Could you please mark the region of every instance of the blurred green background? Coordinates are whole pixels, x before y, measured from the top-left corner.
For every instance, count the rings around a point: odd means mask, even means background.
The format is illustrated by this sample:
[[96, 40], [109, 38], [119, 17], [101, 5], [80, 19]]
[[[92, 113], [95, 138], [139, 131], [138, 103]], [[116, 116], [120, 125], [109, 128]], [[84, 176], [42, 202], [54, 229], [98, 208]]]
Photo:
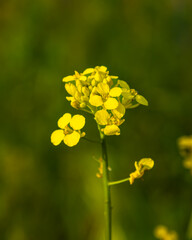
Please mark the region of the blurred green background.
[[[74, 70], [82, 72], [85, 68], [103, 65], [108, 67], [110, 74], [119, 76], [148, 99], [150, 107], [142, 107], [127, 111], [126, 120], [121, 127], [121, 136], [107, 137], [109, 157], [113, 180], [128, 177], [129, 173], [134, 170], [134, 162], [144, 157], [152, 157], [155, 161], [155, 168], [144, 175], [144, 180], [138, 179], [131, 187], [128, 182], [112, 188], [113, 219], [113, 240], [155, 239], [152, 233], [156, 225], [161, 224], [177, 231], [181, 238], [185, 233], [191, 200], [192, 178], [187, 170], [183, 168], [177, 145], [177, 137], [192, 134], [192, 110], [191, 106], [192, 94], [192, 0], [137, 0], [133, 1], [119, 0], [94, 0], [90, 1], [60, 0], [0, 0], [0, 7], [0, 127], [0, 240], [101, 240], [103, 232], [103, 201], [101, 180], [95, 177], [99, 164], [93, 159], [101, 157], [100, 146], [83, 140], [73, 149], [62, 144], [55, 148], [50, 142], [50, 135], [56, 128], [57, 120], [66, 112], [77, 113], [65, 99], [66, 93], [62, 81], [63, 77], [72, 74]], [[86, 132], [88, 137], [96, 140], [99, 136], [94, 121], [89, 115], [85, 114], [87, 121]]]

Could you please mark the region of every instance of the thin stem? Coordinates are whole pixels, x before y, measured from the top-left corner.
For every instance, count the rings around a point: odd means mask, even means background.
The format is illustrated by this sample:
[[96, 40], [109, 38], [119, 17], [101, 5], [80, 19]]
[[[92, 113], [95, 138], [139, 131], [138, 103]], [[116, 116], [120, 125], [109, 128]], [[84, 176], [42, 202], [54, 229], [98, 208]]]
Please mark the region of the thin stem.
[[111, 227], [112, 223], [111, 218], [111, 199], [110, 188], [108, 184], [109, 180], [108, 162], [107, 150], [106, 145], [106, 141], [104, 137], [104, 134], [100, 131], [101, 144], [102, 150], [103, 170], [103, 178], [104, 196], [104, 209], [105, 227], [105, 240], [111, 240]]
[[116, 185], [121, 183], [126, 182], [130, 180], [130, 178], [126, 178], [121, 180], [109, 182], [108, 184], [109, 186]]

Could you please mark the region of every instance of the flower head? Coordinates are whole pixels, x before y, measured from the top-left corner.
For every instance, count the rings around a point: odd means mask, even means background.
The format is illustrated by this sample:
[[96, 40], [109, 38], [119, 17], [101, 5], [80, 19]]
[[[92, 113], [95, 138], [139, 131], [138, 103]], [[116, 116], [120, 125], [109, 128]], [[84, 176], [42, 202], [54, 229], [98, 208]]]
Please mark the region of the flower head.
[[147, 106], [148, 104], [147, 100], [142, 96], [138, 94], [136, 90], [130, 88], [126, 81], [120, 80], [118, 76], [109, 75], [109, 72], [105, 66], [98, 66], [94, 68], [88, 68], [81, 73], [75, 72], [75, 74], [63, 78], [63, 82], [65, 82], [65, 88], [69, 95], [66, 99], [71, 102], [71, 106], [77, 109], [81, 109], [87, 112], [94, 114], [97, 124], [101, 126], [102, 132], [106, 135], [120, 135], [120, 130], [119, 126], [124, 122], [123, 116], [125, 115], [126, 109], [137, 107], [141, 104]]
[[66, 113], [57, 121], [58, 126], [60, 129], [54, 131], [51, 135], [51, 141], [55, 146], [60, 144], [62, 140], [63, 140], [66, 145], [70, 147], [75, 146], [79, 141], [81, 137], [85, 136], [85, 132], [81, 133], [81, 129], [84, 127], [85, 123], [85, 118], [81, 115], [75, 115], [72, 117], [70, 113]]
[[136, 178], [141, 178], [144, 174], [145, 170], [149, 170], [153, 168], [154, 164], [154, 161], [150, 158], [144, 158], [140, 160], [138, 164], [136, 160], [135, 165], [136, 170], [134, 172], [130, 174], [130, 180], [129, 178], [130, 184], [134, 184], [133, 183]]

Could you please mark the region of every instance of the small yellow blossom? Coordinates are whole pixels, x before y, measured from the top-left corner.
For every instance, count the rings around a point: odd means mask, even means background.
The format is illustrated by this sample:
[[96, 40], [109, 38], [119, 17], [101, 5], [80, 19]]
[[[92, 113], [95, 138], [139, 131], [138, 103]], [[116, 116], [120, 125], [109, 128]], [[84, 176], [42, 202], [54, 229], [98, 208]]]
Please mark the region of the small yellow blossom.
[[154, 235], [157, 239], [164, 240], [178, 240], [178, 236], [176, 232], [174, 231], [170, 231], [167, 229], [168, 228], [162, 225], [158, 225], [155, 229], [154, 231]]
[[140, 160], [138, 164], [136, 160], [135, 165], [136, 170], [134, 172], [130, 174], [130, 180], [129, 178], [130, 184], [134, 184], [133, 183], [136, 178], [141, 178], [144, 174], [145, 170], [149, 170], [153, 168], [154, 164], [154, 161], [150, 158], [144, 158]]
[[118, 76], [109, 75], [109, 72], [105, 66], [97, 66], [94, 68], [89, 68], [85, 69], [82, 73], [75, 71], [75, 74], [63, 78], [63, 82], [65, 83], [65, 88], [67, 92], [70, 96], [65, 97], [70, 101], [72, 107], [86, 111], [92, 113], [95, 117], [97, 124], [103, 126], [102, 130], [105, 135], [119, 135], [120, 131], [119, 127], [124, 121], [123, 117], [127, 109], [135, 108], [141, 104], [147, 106], [148, 104], [147, 100], [142, 96], [138, 94], [136, 90], [130, 88], [126, 81], [120, 80]]
[[51, 142], [56, 146], [60, 144], [62, 140], [63, 140], [66, 145], [70, 147], [75, 146], [79, 141], [81, 137], [85, 136], [85, 133], [80, 131], [84, 126], [85, 124], [85, 118], [81, 115], [75, 115], [72, 117], [70, 113], [65, 113], [58, 121], [58, 126], [60, 129], [54, 131], [51, 135]]

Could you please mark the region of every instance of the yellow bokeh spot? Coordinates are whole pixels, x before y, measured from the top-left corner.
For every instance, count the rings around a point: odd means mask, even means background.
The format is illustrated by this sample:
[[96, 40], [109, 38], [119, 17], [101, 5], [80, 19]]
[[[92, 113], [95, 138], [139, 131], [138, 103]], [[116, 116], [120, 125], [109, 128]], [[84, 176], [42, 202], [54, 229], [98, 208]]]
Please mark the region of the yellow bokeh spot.
[[157, 239], [164, 240], [178, 240], [178, 234], [174, 231], [167, 230], [169, 229], [166, 226], [162, 225], [158, 225], [154, 230], [154, 235]]
[[80, 134], [77, 132], [75, 131], [72, 133], [64, 136], [64, 142], [67, 146], [72, 147], [76, 145], [77, 145], [78, 141], [79, 143], [80, 138]]
[[68, 125], [71, 120], [71, 114], [69, 113], [65, 113], [58, 121], [58, 127], [62, 129], [63, 129]]
[[75, 130], [79, 130], [83, 128], [85, 124], [85, 118], [81, 115], [74, 115], [71, 120], [70, 122], [70, 126]]
[[64, 134], [63, 130], [55, 130], [51, 135], [51, 141], [55, 146], [59, 145], [64, 138]]

